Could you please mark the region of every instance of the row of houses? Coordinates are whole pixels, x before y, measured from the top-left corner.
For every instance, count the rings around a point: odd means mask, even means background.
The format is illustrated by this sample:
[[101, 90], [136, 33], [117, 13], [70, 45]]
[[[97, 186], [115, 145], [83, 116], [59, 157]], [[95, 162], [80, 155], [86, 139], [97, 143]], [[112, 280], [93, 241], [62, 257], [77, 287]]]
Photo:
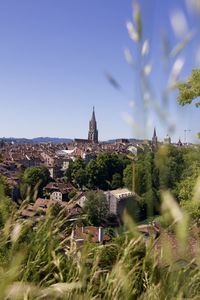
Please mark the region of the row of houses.
[[[65, 220], [64, 220], [67, 224], [72, 225], [71, 230], [68, 236], [65, 236], [65, 238], [70, 238], [78, 245], [80, 245], [86, 241], [89, 241], [95, 243], [106, 243], [111, 240], [111, 236], [108, 234], [106, 234], [106, 228], [101, 227], [89, 226], [84, 226], [84, 221], [87, 217], [84, 211], [84, 205], [87, 198], [87, 193], [83, 192], [78, 192], [76, 196], [72, 200], [68, 202], [60, 197], [55, 197], [55, 191], [60, 188], [58, 183], [52, 183], [48, 185], [47, 184], [46, 189], [52, 192], [49, 199], [39, 198], [33, 203], [28, 204], [26, 207], [21, 210], [21, 218], [26, 219], [30, 219], [34, 222], [42, 221], [46, 218], [46, 214], [48, 210], [52, 205], [60, 207], [63, 211], [65, 216]], [[135, 194], [126, 189], [118, 189], [105, 192], [106, 197], [110, 214], [115, 215], [118, 219], [126, 208], [127, 204], [127, 201], [133, 202]], [[80, 222], [83, 224], [80, 226]]]
[[[67, 186], [63, 191], [63, 194], [61, 188], [59, 188], [59, 183], [49, 183], [45, 189], [49, 191], [50, 198], [38, 198], [33, 204], [29, 204], [26, 208], [22, 210], [22, 217], [27, 218], [31, 218], [41, 214], [42, 211], [45, 214], [50, 206], [55, 204], [66, 210], [70, 217], [76, 218], [80, 218], [83, 213], [84, 204], [87, 199], [87, 192], [78, 192], [76, 196], [71, 200], [69, 202], [65, 201], [63, 197], [67, 193], [71, 190], [71, 186]], [[120, 189], [104, 192], [107, 200], [109, 213], [118, 217], [122, 216], [124, 211], [128, 206], [128, 204], [134, 203], [136, 195], [132, 192], [124, 188], [125, 189]]]
[[136, 151], [141, 145], [134, 145], [130, 143], [125, 143], [119, 142], [109, 144], [105, 143], [93, 144], [88, 143], [86, 144], [82, 143], [62, 144], [8, 144], [0, 149], [1, 159], [2, 163], [9, 165], [15, 164], [24, 168], [32, 166], [39, 166], [44, 165], [48, 167], [52, 177], [53, 178], [61, 177], [64, 171], [68, 168], [70, 161], [74, 161], [77, 157], [81, 157], [87, 162], [95, 158], [97, 154], [104, 152], [128, 153]]
[[61, 182], [58, 183], [58, 180], [63, 178], [65, 171], [68, 169], [70, 162], [74, 161], [77, 157], [82, 157], [87, 162], [96, 157], [98, 153], [106, 151], [124, 153], [134, 152], [136, 148], [127, 141], [121, 140], [115, 143], [107, 144], [109, 143], [101, 143], [97, 144], [91, 143], [81, 143], [81, 139], [70, 144], [12, 144], [4, 143], [0, 149], [0, 173], [6, 177], [11, 189], [11, 196], [16, 202], [20, 197], [19, 187], [20, 181], [20, 176], [26, 168], [34, 166], [45, 166], [48, 168], [51, 178], [57, 183], [52, 183], [47, 186], [45, 192], [50, 194], [52, 200], [67, 200], [68, 195], [72, 187]]

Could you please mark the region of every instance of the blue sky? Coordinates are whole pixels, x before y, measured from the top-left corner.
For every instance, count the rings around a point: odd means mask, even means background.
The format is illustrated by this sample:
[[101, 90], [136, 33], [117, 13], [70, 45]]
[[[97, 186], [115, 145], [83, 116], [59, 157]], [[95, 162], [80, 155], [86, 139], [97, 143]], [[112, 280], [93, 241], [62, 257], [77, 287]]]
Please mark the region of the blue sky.
[[[95, 106], [100, 140], [119, 137], [145, 137], [145, 134], [137, 131], [130, 125], [132, 117], [139, 126], [147, 122], [146, 137], [151, 138], [154, 126], [156, 125], [158, 136], [161, 141], [168, 132], [168, 125], [160, 121], [155, 112], [149, 111], [147, 115], [148, 121], [144, 115], [140, 91], [138, 87], [139, 78], [136, 72], [131, 69], [124, 57], [124, 48], [128, 47], [131, 51], [136, 64], [140, 63], [137, 46], [129, 37], [126, 26], [126, 22], [132, 19], [132, 0], [7, 0], [0, 2], [0, 96], [1, 105], [0, 136], [33, 137], [39, 136], [76, 137], [82, 138], [87, 137], [88, 123], [91, 116], [93, 104]], [[193, 67], [198, 67], [195, 57], [200, 44], [198, 17], [188, 13], [183, 0], [151, 1], [144, 0], [140, 2], [144, 29], [142, 38], [148, 38], [150, 45], [150, 53], [146, 60], [152, 63], [153, 69], [149, 77], [159, 103], [161, 90], [166, 86], [167, 75], [163, 71], [163, 63], [161, 49], [161, 34], [164, 30], [168, 34], [171, 45], [175, 45], [178, 40], [173, 31], [169, 18], [172, 11], [180, 10], [185, 14], [189, 28], [196, 28], [195, 37], [192, 41], [184, 50], [180, 57], [186, 59], [180, 78], [186, 78]], [[184, 129], [192, 129], [189, 139], [194, 141], [194, 135], [199, 131], [198, 124], [199, 111], [195, 108], [189, 107], [180, 108], [176, 103], [176, 94], [172, 93], [170, 98], [168, 107], [162, 105], [161, 110], [166, 111], [172, 122], [176, 124], [176, 130], [173, 136], [174, 140], [184, 136]], [[123, 88], [119, 91], [112, 87], [105, 76], [106, 72], [112, 75], [120, 84]]]

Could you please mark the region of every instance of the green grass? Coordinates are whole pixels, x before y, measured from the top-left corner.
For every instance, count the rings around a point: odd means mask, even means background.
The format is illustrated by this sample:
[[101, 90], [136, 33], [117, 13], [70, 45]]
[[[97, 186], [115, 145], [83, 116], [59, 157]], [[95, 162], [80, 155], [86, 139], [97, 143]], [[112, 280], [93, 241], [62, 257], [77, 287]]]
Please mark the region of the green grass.
[[62, 240], [68, 229], [65, 223], [62, 212], [53, 218], [50, 210], [45, 220], [33, 227], [32, 222], [19, 220], [15, 215], [8, 219], [1, 231], [0, 246], [0, 299], [107, 299], [182, 299], [186, 297], [192, 299], [199, 299], [200, 288], [199, 247], [196, 256], [189, 257], [185, 246], [188, 238], [189, 220], [174, 202], [170, 194], [164, 194], [163, 219], [170, 213], [173, 220], [173, 230], [179, 243], [180, 256], [176, 259], [173, 258], [171, 246], [164, 240], [158, 252], [155, 246], [155, 240], [151, 239], [146, 243], [144, 238], [137, 232], [137, 228], [130, 216], [125, 216], [124, 232], [107, 245], [94, 244], [87, 242], [80, 248], [70, 239]]

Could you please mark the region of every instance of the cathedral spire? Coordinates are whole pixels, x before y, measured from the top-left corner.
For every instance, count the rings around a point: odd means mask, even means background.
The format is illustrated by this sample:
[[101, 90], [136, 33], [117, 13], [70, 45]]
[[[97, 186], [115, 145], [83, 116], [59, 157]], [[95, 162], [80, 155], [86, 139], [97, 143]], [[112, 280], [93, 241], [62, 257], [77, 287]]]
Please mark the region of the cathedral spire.
[[95, 113], [95, 107], [93, 106], [92, 118], [91, 119], [89, 123], [89, 127], [88, 138], [89, 141], [94, 143], [98, 143], [98, 134], [97, 125]]
[[151, 143], [153, 151], [154, 150], [156, 150], [158, 145], [158, 141], [156, 132], [156, 128], [154, 126], [154, 130], [152, 139]]
[[95, 107], [93, 106], [92, 120], [96, 122], [95, 111]]
[[154, 127], [154, 129], [153, 138], [157, 137], [156, 132], [156, 127]]

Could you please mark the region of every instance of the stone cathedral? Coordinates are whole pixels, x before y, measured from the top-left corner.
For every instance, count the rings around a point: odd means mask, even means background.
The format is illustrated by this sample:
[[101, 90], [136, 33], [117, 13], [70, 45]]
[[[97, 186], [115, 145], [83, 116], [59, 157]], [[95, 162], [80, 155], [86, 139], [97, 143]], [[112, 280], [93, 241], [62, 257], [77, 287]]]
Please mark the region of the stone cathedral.
[[88, 141], [94, 143], [98, 143], [98, 135], [97, 124], [95, 114], [95, 110], [93, 106], [93, 110], [92, 117], [89, 123]]

